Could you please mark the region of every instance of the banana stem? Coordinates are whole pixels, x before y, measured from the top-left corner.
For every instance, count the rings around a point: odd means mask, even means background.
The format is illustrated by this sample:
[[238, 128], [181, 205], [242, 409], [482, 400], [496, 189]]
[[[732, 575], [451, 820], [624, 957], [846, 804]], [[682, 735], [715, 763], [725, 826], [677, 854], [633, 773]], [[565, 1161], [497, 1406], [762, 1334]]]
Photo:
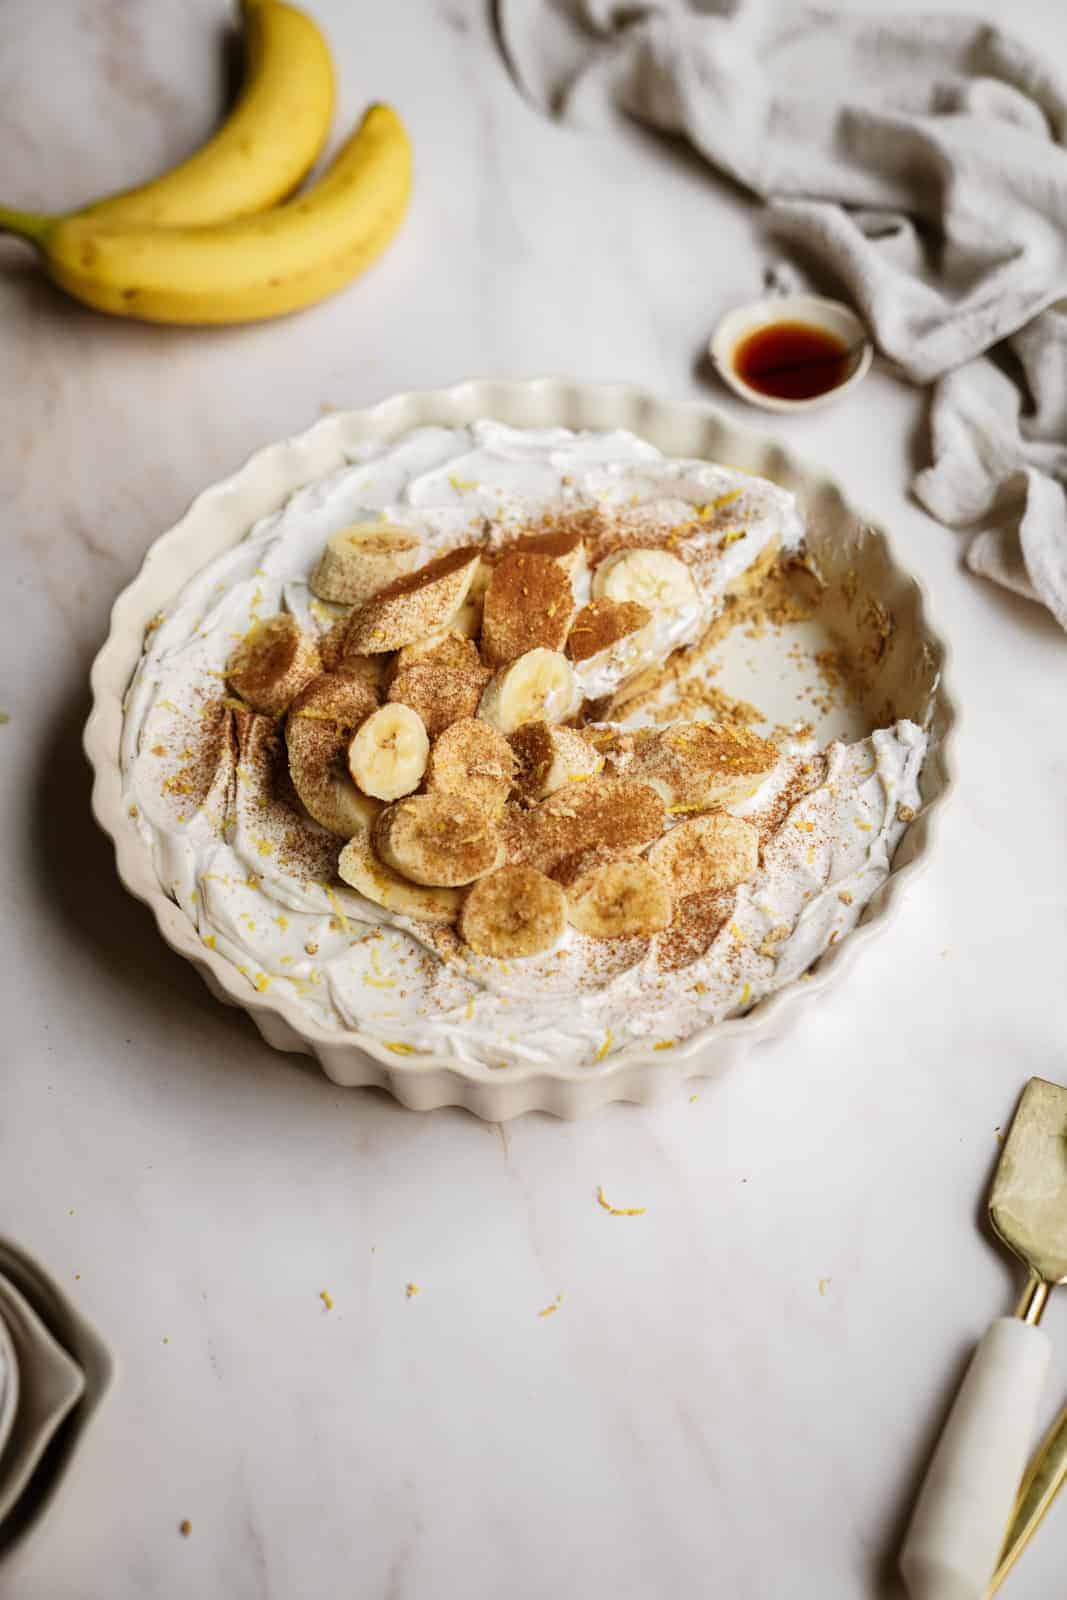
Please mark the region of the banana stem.
[[34, 244], [42, 244], [46, 235], [52, 225], [54, 218], [10, 208], [0, 205], [0, 232], [9, 232], [19, 236]]

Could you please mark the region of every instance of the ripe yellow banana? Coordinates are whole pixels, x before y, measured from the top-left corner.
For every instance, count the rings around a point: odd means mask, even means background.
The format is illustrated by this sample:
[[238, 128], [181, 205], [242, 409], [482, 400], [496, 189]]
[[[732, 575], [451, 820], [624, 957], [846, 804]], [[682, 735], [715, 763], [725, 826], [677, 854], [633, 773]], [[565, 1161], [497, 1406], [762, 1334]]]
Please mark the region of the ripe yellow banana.
[[156, 227], [136, 221], [122, 222], [85, 215], [43, 221], [0, 209], [0, 224], [34, 241], [54, 282], [80, 301], [109, 313], [156, 322], [198, 324], [254, 321], [288, 313], [320, 300], [350, 281], [386, 247], [404, 215], [411, 187], [412, 151], [402, 120], [390, 107], [373, 105], [323, 176], [309, 189], [272, 210], [210, 226]]
[[157, 180], [92, 204], [81, 214], [112, 222], [136, 221], [163, 226], [190, 224], [208, 225], [270, 208], [292, 192], [308, 173], [321, 152], [329, 130], [334, 102], [334, 72], [328, 44], [310, 16], [282, 0], [241, 0], [244, 29], [245, 81], [239, 98], [224, 124], [196, 154]]
[[[244, 31], [245, 78], [241, 93], [226, 121], [202, 148], [177, 167], [151, 182], [86, 206], [77, 214], [110, 223], [137, 222], [159, 226], [210, 225], [264, 210], [277, 204], [297, 187], [320, 155], [329, 130], [334, 102], [334, 72], [328, 44], [310, 16], [282, 0], [240, 0]], [[23, 215], [15, 231], [40, 234], [58, 219]], [[0, 212], [0, 226], [12, 226]]]

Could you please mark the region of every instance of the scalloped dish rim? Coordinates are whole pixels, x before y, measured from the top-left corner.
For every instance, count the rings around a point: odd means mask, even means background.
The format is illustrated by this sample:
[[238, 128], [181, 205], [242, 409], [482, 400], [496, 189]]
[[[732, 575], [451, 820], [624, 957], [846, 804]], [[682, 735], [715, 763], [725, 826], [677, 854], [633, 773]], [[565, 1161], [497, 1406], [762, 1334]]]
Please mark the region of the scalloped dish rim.
[[[752, 1043], [780, 1035], [799, 1008], [840, 978], [865, 944], [892, 920], [907, 886], [929, 858], [953, 780], [950, 748], [958, 714], [945, 684], [949, 648], [931, 622], [923, 584], [896, 564], [886, 532], [855, 508], [831, 474], [803, 462], [771, 436], [738, 425], [709, 403], [665, 401], [638, 387], [542, 380], [472, 380], [444, 389], [405, 392], [362, 410], [331, 413], [303, 433], [258, 450], [235, 474], [202, 491], [179, 521], [150, 545], [139, 572], [113, 604], [109, 633], [91, 668], [92, 709], [84, 731], [84, 748], [94, 772], [92, 814], [114, 844], [118, 874], [126, 889], [150, 908], [165, 942], [195, 965], [216, 997], [247, 1011], [268, 1043], [279, 1049], [314, 1054], [331, 1080], [345, 1086], [378, 1085], [415, 1110], [458, 1104], [487, 1120], [504, 1120], [532, 1109], [572, 1118], [615, 1100], [662, 1101], [691, 1077], [719, 1075]], [[916, 623], [941, 664], [935, 702], [936, 744], [929, 754], [929, 797], [909, 831], [911, 859], [891, 870], [850, 935], [825, 953], [809, 972], [762, 999], [749, 1013], [702, 1028], [668, 1052], [631, 1048], [594, 1066], [562, 1063], [553, 1069], [532, 1065], [500, 1068], [464, 1063], [444, 1054], [397, 1055], [377, 1040], [352, 1029], [340, 1034], [315, 1026], [282, 994], [261, 995], [250, 989], [232, 964], [202, 945], [195, 928], [159, 885], [149, 854], [123, 804], [119, 751], [126, 688], [142, 652], [145, 626], [161, 603], [156, 592], [161, 571], [172, 595], [211, 557], [201, 544], [210, 535], [218, 549], [238, 541], [259, 516], [281, 504], [294, 490], [344, 463], [346, 446], [369, 437], [384, 438], [427, 424], [460, 424], [486, 416], [518, 426], [558, 425], [652, 431], [668, 455], [698, 454], [688, 447], [670, 448], [670, 437], [719, 430], [723, 456], [771, 453], [814, 488], [830, 492], [881, 547], [891, 575], [914, 590]]]

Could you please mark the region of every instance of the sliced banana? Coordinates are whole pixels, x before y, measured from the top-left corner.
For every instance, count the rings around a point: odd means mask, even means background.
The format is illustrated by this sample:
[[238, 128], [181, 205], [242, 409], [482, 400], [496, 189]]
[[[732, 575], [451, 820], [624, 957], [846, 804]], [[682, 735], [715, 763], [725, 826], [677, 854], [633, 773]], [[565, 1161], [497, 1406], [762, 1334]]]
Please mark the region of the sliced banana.
[[322, 674], [311, 682], [292, 703], [285, 728], [290, 776], [301, 802], [318, 824], [345, 839], [370, 826], [381, 807], [379, 802], [360, 793], [347, 768], [348, 745], [359, 725], [375, 710], [377, 702], [373, 691], [361, 679], [343, 674]]
[[673, 902], [669, 885], [650, 863], [638, 857], [624, 856], [608, 862], [596, 862], [583, 871], [579, 870], [566, 885], [567, 919], [578, 931], [594, 938], [614, 938], [651, 935], [669, 926], [673, 912]]
[[595, 570], [592, 580], [593, 598], [635, 602], [653, 612], [699, 605], [699, 595], [688, 567], [677, 557], [665, 550], [640, 548], [619, 550], [607, 557]]
[[297, 695], [321, 670], [319, 652], [314, 642], [302, 632], [294, 617], [287, 613], [280, 613], [256, 623], [232, 654], [227, 664], [227, 681], [230, 688], [254, 710], [269, 716], [280, 716]]
[[468, 593], [480, 560], [479, 552], [471, 546], [452, 551], [397, 579], [361, 605], [352, 615], [345, 641], [345, 654], [379, 654], [412, 644], [435, 630], [446, 627], [462, 605]]
[[497, 816], [502, 812], [510, 791], [516, 762], [512, 748], [499, 731], [486, 722], [472, 717], [453, 722], [432, 744], [426, 773], [426, 787], [429, 792], [466, 796], [490, 815]]
[[676, 900], [706, 890], [728, 889], [744, 881], [757, 871], [759, 860], [759, 833], [755, 826], [726, 812], [712, 812], [677, 825], [656, 842], [647, 853], [647, 861], [668, 883]]
[[528, 804], [535, 803], [568, 784], [583, 781], [596, 775], [604, 767], [604, 758], [579, 732], [538, 721], [524, 724], [510, 736], [509, 743], [517, 763], [515, 787], [521, 800]]
[[388, 802], [412, 793], [423, 779], [430, 747], [426, 728], [419, 714], [406, 704], [386, 704], [371, 713], [357, 730], [348, 747], [348, 766], [352, 777], [363, 794]]
[[627, 768], [629, 774], [659, 791], [669, 807], [679, 810], [731, 805], [749, 796], [778, 764], [779, 756], [776, 747], [746, 728], [690, 721], [680, 722], [654, 732], [642, 730], [634, 737], [632, 758]]
[[383, 862], [414, 883], [437, 887], [453, 887], [468, 884], [501, 864], [503, 857], [502, 841], [492, 819], [473, 801], [454, 794], [433, 793], [414, 796], [386, 808], [376, 820], [373, 845]]
[[425, 887], [417, 885], [398, 875], [378, 858], [372, 846], [369, 828], [364, 828], [353, 836], [341, 851], [338, 863], [338, 873], [342, 880], [375, 904], [415, 919], [437, 923], [450, 923], [457, 917], [461, 903], [461, 894], [455, 889]]
[[574, 671], [566, 657], [557, 651], [536, 647], [496, 673], [483, 692], [477, 715], [508, 735], [526, 722], [541, 720], [547, 723], [558, 723], [575, 713], [580, 698]]
[[423, 657], [436, 651], [443, 645], [450, 646], [450, 642], [458, 637], [456, 630], [451, 625], [434, 630], [418, 640], [401, 648], [393, 658], [389, 676], [391, 678]]
[[336, 532], [329, 538], [310, 580], [310, 588], [320, 599], [354, 605], [366, 600], [417, 565], [421, 549], [421, 539], [412, 531], [379, 521], [353, 523]]
[[482, 555], [465, 599], [450, 623], [451, 630], [471, 639], [478, 639], [482, 628], [485, 596], [493, 570], [493, 564]]
[[459, 931], [462, 938], [477, 954], [500, 959], [510, 959], [531, 956], [552, 949], [562, 939], [566, 926], [566, 898], [561, 886], [531, 866], [516, 865], [504, 867], [480, 879], [467, 894], [460, 916]]

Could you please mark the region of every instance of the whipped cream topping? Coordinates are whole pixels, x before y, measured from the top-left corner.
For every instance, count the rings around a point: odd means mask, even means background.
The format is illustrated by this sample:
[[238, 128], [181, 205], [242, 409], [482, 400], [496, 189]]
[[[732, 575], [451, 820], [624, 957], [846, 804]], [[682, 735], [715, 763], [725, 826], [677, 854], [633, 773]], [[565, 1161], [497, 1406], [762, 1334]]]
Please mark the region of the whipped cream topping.
[[675, 1044], [795, 978], [853, 926], [886, 872], [907, 819], [919, 805], [918, 779], [926, 744], [924, 732], [906, 721], [820, 755], [798, 745], [737, 813], [751, 817], [763, 834], [760, 870], [735, 892], [691, 897], [668, 931], [648, 939], [592, 940], [570, 929], [552, 953], [507, 963], [478, 957], [453, 934], [376, 906], [340, 882], [334, 869], [340, 844], [303, 815], [284, 778], [284, 751], [233, 749], [227, 730], [225, 667], [235, 643], [255, 621], [285, 608], [310, 632], [325, 633], [340, 611], [315, 599], [306, 583], [328, 535], [349, 523], [379, 517], [417, 531], [424, 559], [469, 541], [499, 547], [544, 517], [603, 511], [604, 526], [590, 522], [593, 561], [621, 545], [671, 543], [671, 528], [696, 584], [700, 605], [659, 612], [637, 643], [577, 665], [585, 695], [599, 699], [634, 671], [698, 637], [721, 606], [724, 593], [769, 548], [797, 546], [803, 529], [791, 496], [769, 482], [704, 462], [671, 460], [633, 434], [514, 429], [486, 421], [463, 428], [422, 428], [394, 442], [361, 445], [346, 467], [307, 487], [191, 580], [151, 630], [128, 696], [121, 754], [127, 807], [151, 852], [160, 883], [190, 917], [205, 944], [232, 962], [260, 992], [277, 985], [315, 1025], [339, 1034], [355, 1029], [400, 1055], [427, 1051], [489, 1066], [599, 1060], [631, 1047]]

